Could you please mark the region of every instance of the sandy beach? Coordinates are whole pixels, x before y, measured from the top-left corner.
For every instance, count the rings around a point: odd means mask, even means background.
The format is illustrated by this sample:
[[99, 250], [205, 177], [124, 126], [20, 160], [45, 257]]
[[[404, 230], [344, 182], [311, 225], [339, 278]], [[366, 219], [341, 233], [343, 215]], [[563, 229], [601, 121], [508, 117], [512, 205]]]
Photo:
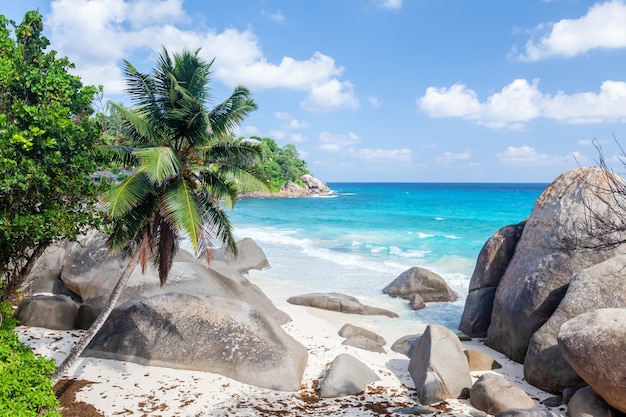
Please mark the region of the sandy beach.
[[[284, 330], [308, 349], [309, 357], [300, 390], [296, 392], [282, 392], [254, 387], [216, 374], [139, 365], [134, 363], [84, 357], [80, 359], [72, 374], [65, 377], [79, 380], [76, 401], [90, 404], [106, 416], [134, 415], [145, 416], [347, 416], [403, 416], [411, 408], [419, 405], [412, 380], [408, 372], [408, 357], [390, 350], [391, 345], [402, 336], [421, 333], [425, 325], [415, 321], [415, 327], [404, 329], [401, 335], [397, 326], [388, 326], [390, 318], [375, 316], [362, 316], [332, 312], [289, 304], [285, 301], [291, 296], [301, 294], [297, 288], [283, 286], [254, 275], [248, 279], [261, 288], [277, 307], [288, 313], [293, 320], [284, 326]], [[361, 395], [321, 400], [314, 389], [333, 359], [341, 353], [349, 353], [364, 363], [378, 374], [380, 381], [372, 384]], [[55, 331], [46, 329], [20, 326], [16, 329], [22, 341], [31, 346], [37, 354], [61, 361], [81, 335], [81, 331]], [[479, 350], [489, 354], [504, 367], [495, 371], [521, 386], [535, 401], [539, 409], [543, 409], [542, 401], [551, 396], [525, 383], [521, 366], [476, 341], [464, 342], [465, 348]], [[342, 345], [344, 339], [338, 335], [338, 330], [347, 322], [376, 332], [387, 340], [386, 353], [377, 353]], [[446, 415], [469, 416], [471, 411], [475, 412], [467, 400], [448, 400], [435, 407]], [[477, 378], [481, 373], [477, 372], [472, 375]]]

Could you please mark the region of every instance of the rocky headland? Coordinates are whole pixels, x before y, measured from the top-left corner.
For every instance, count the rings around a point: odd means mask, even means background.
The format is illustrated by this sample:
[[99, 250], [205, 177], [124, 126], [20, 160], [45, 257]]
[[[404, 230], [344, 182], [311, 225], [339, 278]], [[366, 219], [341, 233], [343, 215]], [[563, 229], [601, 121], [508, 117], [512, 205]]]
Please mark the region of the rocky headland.
[[331, 193], [331, 191], [327, 184], [309, 174], [305, 174], [300, 179], [303, 185], [302, 187], [292, 182], [288, 182], [282, 189], [276, 192], [268, 192], [258, 191], [243, 193], [239, 195], [239, 198], [292, 198], [301, 197], [322, 196]]

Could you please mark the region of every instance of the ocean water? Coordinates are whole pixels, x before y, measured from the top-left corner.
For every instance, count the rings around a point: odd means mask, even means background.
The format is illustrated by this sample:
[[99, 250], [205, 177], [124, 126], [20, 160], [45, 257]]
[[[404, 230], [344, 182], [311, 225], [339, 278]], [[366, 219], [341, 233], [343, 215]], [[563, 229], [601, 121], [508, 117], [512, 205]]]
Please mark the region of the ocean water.
[[[250, 271], [251, 275], [298, 288], [304, 292], [337, 292], [355, 296], [363, 303], [393, 310], [400, 315], [399, 323], [410, 321], [443, 324], [454, 330], [458, 327], [470, 279], [480, 250], [489, 237], [501, 227], [522, 221], [529, 215], [536, 200], [548, 184], [384, 183], [328, 183], [334, 193], [321, 197], [273, 199], [240, 199], [233, 211], [228, 212], [238, 238], [251, 237], [264, 251], [272, 267], [262, 271]], [[459, 297], [455, 303], [430, 303], [425, 309], [414, 311], [409, 309], [406, 301], [392, 298], [382, 293], [382, 289], [399, 275], [413, 266], [423, 267], [441, 275]]]

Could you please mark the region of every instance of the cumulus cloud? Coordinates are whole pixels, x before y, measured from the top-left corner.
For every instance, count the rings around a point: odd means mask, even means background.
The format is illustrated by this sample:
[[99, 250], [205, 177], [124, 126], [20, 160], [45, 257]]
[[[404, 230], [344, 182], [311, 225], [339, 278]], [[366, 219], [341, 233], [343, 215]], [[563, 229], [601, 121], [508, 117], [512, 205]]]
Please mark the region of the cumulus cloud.
[[301, 103], [302, 108], [311, 111], [327, 111], [345, 108], [357, 108], [360, 104], [353, 91], [353, 85], [349, 82], [341, 82], [335, 78], [321, 83], [313, 83], [309, 91], [307, 99]]
[[[587, 14], [577, 19], [563, 19], [550, 26], [550, 31], [536, 41], [531, 40], [526, 43], [524, 52], [518, 55], [521, 60], [535, 61], [556, 56], [570, 57], [586, 53], [591, 50], [601, 48], [605, 49], [626, 48], [626, 5], [623, 0], [613, 0], [603, 3], [598, 3], [589, 8]], [[542, 29], [543, 25], [537, 29]]]
[[[163, 46], [172, 51], [201, 48], [201, 55], [208, 60], [216, 58], [212, 68], [214, 78], [231, 87], [242, 84], [254, 89], [282, 88], [308, 92], [307, 104], [316, 109], [334, 109], [344, 107], [354, 107], [358, 101], [352, 92], [352, 83], [337, 80], [344, 68], [336, 64], [333, 58], [316, 51], [308, 59], [298, 60], [285, 55], [279, 62], [269, 62], [263, 52], [258, 39], [251, 28], [240, 30], [229, 28], [219, 32], [214, 29], [197, 26], [183, 8], [183, 0], [51, 0], [51, 11], [46, 23], [51, 32], [51, 40], [60, 53], [67, 56], [76, 64], [77, 72], [87, 84], [103, 84], [107, 95], [123, 94], [123, 83], [118, 65], [122, 59], [128, 59], [139, 68], [152, 65], [151, 59], [135, 62], [134, 53], [149, 51], [158, 52]], [[265, 16], [276, 20], [284, 19], [279, 11]]]
[[568, 155], [554, 155], [541, 153], [532, 147], [524, 145], [519, 147], [510, 146], [503, 152], [497, 154], [498, 159], [504, 163], [510, 165], [529, 167], [536, 166], [554, 166], [569, 162], [580, 161], [585, 158], [580, 154], [576, 152]]
[[542, 93], [539, 88], [537, 79], [530, 82], [524, 79], [517, 79], [481, 102], [476, 92], [461, 84], [455, 84], [448, 88], [428, 87], [424, 95], [417, 100], [418, 108], [431, 117], [439, 118], [448, 117], [461, 118], [473, 121], [478, 124], [494, 128], [522, 129], [526, 122], [539, 118], [546, 118], [572, 124], [618, 122], [626, 122], [626, 83], [618, 81], [606, 81], [601, 84], [599, 92], [586, 92], [570, 94], [561, 91], [553, 95]]

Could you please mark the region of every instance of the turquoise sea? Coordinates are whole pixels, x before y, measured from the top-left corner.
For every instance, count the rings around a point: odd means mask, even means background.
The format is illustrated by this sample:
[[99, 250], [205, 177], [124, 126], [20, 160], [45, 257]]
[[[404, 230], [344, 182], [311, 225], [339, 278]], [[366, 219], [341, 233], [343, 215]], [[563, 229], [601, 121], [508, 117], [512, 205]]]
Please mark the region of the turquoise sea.
[[[250, 272], [263, 278], [299, 288], [304, 292], [339, 292], [357, 297], [364, 303], [394, 310], [401, 315], [401, 319], [443, 324], [455, 330], [459, 322], [469, 282], [479, 251], [490, 236], [502, 226], [518, 223], [529, 215], [536, 200], [548, 184], [424, 183], [328, 183], [333, 193], [327, 196], [306, 198], [265, 198], [240, 200], [229, 214], [238, 238], [249, 237], [254, 239], [264, 251], [271, 265], [268, 270]], [[404, 271], [414, 266], [419, 266], [440, 274], [457, 293], [459, 298], [455, 303], [432, 303], [422, 310], [410, 311], [403, 300], [394, 300], [382, 293], [382, 289]]]

